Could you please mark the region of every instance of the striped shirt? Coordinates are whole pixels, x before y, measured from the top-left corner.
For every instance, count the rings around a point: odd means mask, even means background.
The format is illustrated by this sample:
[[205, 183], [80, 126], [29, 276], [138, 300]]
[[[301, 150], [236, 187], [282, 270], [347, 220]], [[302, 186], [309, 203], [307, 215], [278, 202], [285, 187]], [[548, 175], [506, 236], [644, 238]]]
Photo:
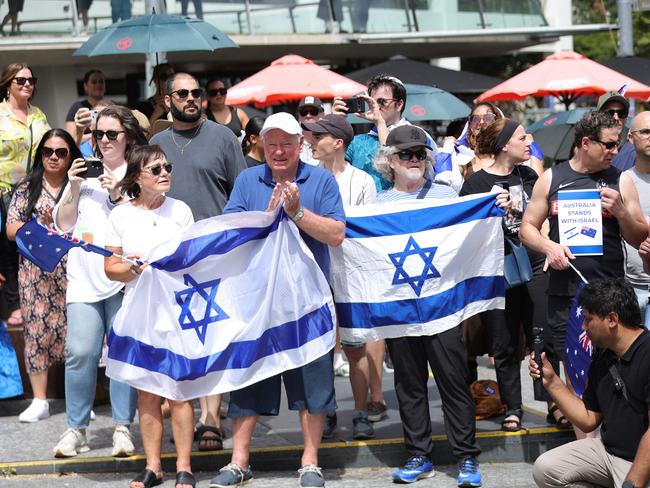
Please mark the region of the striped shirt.
[[[393, 189], [389, 189], [378, 193], [372, 203], [381, 203], [405, 200], [410, 200], [417, 199], [421, 189], [413, 192], [405, 192], [397, 191]], [[454, 198], [458, 196], [457, 192], [450, 187], [449, 186], [433, 183], [431, 187], [424, 198]]]

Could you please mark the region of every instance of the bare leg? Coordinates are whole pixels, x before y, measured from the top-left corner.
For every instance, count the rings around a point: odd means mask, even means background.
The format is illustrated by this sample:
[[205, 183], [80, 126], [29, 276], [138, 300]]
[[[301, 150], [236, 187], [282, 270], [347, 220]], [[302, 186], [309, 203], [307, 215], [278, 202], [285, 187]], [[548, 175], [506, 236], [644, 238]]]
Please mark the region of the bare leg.
[[[243, 417], [232, 419], [233, 439], [233, 448], [231, 462], [237, 465], [244, 471], [249, 465], [249, 452], [251, 440], [258, 417], [259, 416], [253, 416], [251, 417]], [[322, 431], [322, 424], [321, 426], [321, 433]]]
[[[191, 401], [177, 401], [169, 400], [171, 415], [171, 422], [177, 456], [176, 468], [177, 472], [185, 471], [190, 473], [192, 472], [190, 460], [191, 450], [193, 441], [194, 415], [193, 407]], [[190, 488], [190, 485], [176, 485], [181, 487]]]
[[[138, 407], [141, 435], [146, 458], [146, 468], [151, 470], [159, 477], [163, 476], [160, 456], [163, 430], [163, 425], [161, 409], [161, 400], [159, 396], [154, 394], [142, 391], [138, 391]], [[140, 482], [134, 482], [129, 485], [133, 488], [138, 488], [144, 485]]]
[[366, 347], [365, 343], [362, 347], [354, 348], [345, 347], [344, 349], [350, 365], [350, 380], [354, 401], [354, 410], [365, 411], [368, 393], [369, 383], [369, 373]]
[[384, 403], [384, 399], [382, 387], [383, 369], [383, 364], [385, 353], [385, 343], [383, 339], [378, 341], [370, 342], [366, 344], [367, 355], [369, 368], [369, 384], [371, 396], [371, 400], [374, 402]]
[[46, 394], [48, 375], [48, 371], [38, 373], [30, 374], [29, 377], [34, 396], [36, 398], [42, 400], [46, 400]]
[[304, 410], [299, 412], [300, 420], [304, 442], [304, 449], [300, 465], [305, 466], [311, 464], [318, 466], [318, 451], [320, 446], [325, 418], [325, 413], [311, 414]]
[[[200, 398], [201, 412], [201, 416], [200, 421], [205, 425], [215, 427], [220, 430], [221, 426], [221, 421], [219, 413], [221, 402], [221, 395], [220, 394]], [[216, 440], [216, 434], [209, 432], [205, 432], [203, 436], [203, 441], [200, 441], [200, 448], [204, 450], [209, 450], [219, 448], [218, 441], [213, 441], [209, 439], [213, 436]]]

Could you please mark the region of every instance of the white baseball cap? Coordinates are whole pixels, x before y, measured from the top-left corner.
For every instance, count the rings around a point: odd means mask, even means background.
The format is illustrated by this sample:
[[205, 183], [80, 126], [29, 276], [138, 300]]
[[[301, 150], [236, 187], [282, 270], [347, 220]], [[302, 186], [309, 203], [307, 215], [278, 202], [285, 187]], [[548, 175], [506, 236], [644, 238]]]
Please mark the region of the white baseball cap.
[[271, 129], [279, 129], [289, 134], [296, 135], [302, 135], [302, 129], [299, 123], [294, 116], [286, 112], [279, 112], [268, 117], [265, 121], [262, 129], [259, 134], [262, 136]]

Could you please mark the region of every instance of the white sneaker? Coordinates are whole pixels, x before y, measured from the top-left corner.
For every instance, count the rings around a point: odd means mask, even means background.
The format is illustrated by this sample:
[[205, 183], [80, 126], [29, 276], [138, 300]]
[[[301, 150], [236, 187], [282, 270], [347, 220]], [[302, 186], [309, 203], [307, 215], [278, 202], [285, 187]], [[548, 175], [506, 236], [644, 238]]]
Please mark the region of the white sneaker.
[[19, 415], [19, 421], [27, 423], [33, 423], [47, 418], [50, 416], [49, 409], [49, 403], [45, 400], [34, 398], [31, 403], [30, 406]]
[[91, 410], [90, 415], [90, 421], [94, 421], [96, 419], [96, 415], [94, 411], [95, 410]]
[[133, 437], [128, 427], [124, 425], [117, 426], [113, 435], [113, 442], [112, 457], [128, 457], [134, 455], [135, 447], [133, 443]]
[[64, 432], [58, 443], [53, 450], [54, 456], [59, 458], [64, 457], [73, 457], [80, 453], [86, 452], [90, 450], [86, 439], [86, 435], [77, 429], [70, 428]]
[[334, 368], [334, 372], [335, 376], [345, 377], [349, 377], [350, 373], [350, 367], [348, 362], [342, 362]]

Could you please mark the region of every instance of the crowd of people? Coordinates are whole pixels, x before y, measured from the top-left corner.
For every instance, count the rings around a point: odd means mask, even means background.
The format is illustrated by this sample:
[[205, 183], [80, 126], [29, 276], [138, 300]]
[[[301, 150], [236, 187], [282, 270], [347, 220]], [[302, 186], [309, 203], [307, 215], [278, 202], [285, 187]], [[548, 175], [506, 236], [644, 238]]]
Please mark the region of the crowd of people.
[[[542, 455], [535, 464], [535, 482], [540, 486], [569, 486], [573, 483], [644, 487], [650, 480], [650, 433], [647, 414], [650, 403], [650, 335], [643, 327], [650, 283], [650, 242], [647, 223], [650, 205], [650, 112], [638, 113], [626, 136], [635, 158], [616, 161], [630, 105], [622, 95], [610, 91], [576, 125], [572, 158], [545, 170], [524, 127], [489, 102], [475, 105], [459, 138], [449, 138], [440, 150], [427, 132], [405, 120], [406, 88], [398, 78], [384, 74], [369, 80], [363, 99], [368, 110], [356, 114], [372, 124], [372, 130], [356, 134], [347, 120], [348, 105], [336, 96], [327, 115], [324, 101], [309, 95], [298, 101], [296, 113], [279, 112], [267, 117], [248, 117], [242, 109], [226, 106], [227, 83], [212, 78], [203, 89], [195, 77], [162, 64], [153, 71], [156, 94], [133, 110], [104, 99], [104, 74], [94, 69], [83, 77], [87, 98], [73, 104], [63, 129], [51, 129], [44, 114], [33, 104], [38, 80], [29, 65], [11, 64], [0, 77], [3, 100], [0, 104], [0, 187], [2, 191], [2, 266], [10, 325], [24, 325], [25, 361], [35, 398], [18, 420], [37, 423], [50, 415], [45, 394], [48, 368], [64, 360], [67, 428], [52, 451], [56, 457], [70, 457], [89, 450], [87, 435], [104, 339], [119, 308], [148, 264], [137, 261], [149, 250], [198, 221], [226, 213], [273, 210], [280, 205], [296, 225], [325, 277], [329, 277], [329, 248], [341, 245], [345, 235], [345, 207], [420, 199], [446, 199], [496, 190], [495, 204], [502, 209], [505, 254], [524, 246], [532, 269], [529, 281], [506, 289], [504, 309], [489, 310], [442, 333], [361, 343], [338, 341], [336, 349], [304, 366], [230, 393], [226, 416], [232, 421], [233, 449], [231, 459], [210, 482], [211, 487], [237, 486], [253, 479], [249, 451], [258, 416], [279, 413], [281, 382], [285, 385], [290, 410], [297, 411], [305, 445], [299, 469], [301, 486], [325, 486], [318, 458], [321, 441], [332, 436], [337, 426], [334, 374], [349, 375], [354, 401], [352, 434], [355, 439], [374, 438], [374, 424], [386, 417], [387, 408], [382, 389], [384, 362], [390, 358], [408, 458], [392, 475], [394, 481], [410, 483], [434, 475], [433, 443], [427, 384], [431, 369], [440, 393], [446, 432], [458, 465], [458, 486], [481, 486], [474, 403], [469, 385], [476, 376], [476, 354], [489, 353], [494, 359], [499, 391], [505, 407], [502, 430], [518, 432], [523, 423], [521, 360], [532, 347], [534, 328], [542, 333], [546, 352], [530, 362], [531, 377], [542, 379], [548, 403], [548, 423], [574, 428], [578, 441]], [[114, 430], [112, 456], [130, 456], [137, 450], [130, 430], [137, 410], [147, 468], [129, 484], [133, 488], [154, 486], [162, 483], [161, 446], [164, 414], [170, 413], [176, 452], [176, 488], [196, 486], [189, 459], [194, 440], [201, 451], [223, 448], [222, 395], [199, 398], [201, 416], [195, 423], [192, 402], [170, 400], [111, 380], [110, 393]], [[598, 190], [602, 209], [603, 252], [598, 255], [576, 255], [561, 242], [557, 206], [560, 190]], [[14, 240], [19, 228], [32, 217], [116, 253], [107, 258], [74, 248], [52, 274], [17, 256]], [[568, 310], [582, 278], [589, 282], [578, 296], [586, 316], [583, 328], [598, 349], [590, 373], [590, 383], [581, 400], [561, 377], [567, 357], [566, 336]], [[634, 431], [633, 443], [625, 434]]]

